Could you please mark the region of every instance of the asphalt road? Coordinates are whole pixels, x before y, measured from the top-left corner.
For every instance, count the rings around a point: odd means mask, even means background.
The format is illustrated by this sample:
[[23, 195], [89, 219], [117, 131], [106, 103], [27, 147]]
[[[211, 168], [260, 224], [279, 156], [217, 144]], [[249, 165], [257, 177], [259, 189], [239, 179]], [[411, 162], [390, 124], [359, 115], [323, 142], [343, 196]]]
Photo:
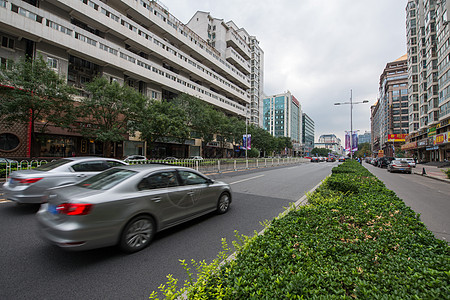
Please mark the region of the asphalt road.
[[166, 275], [171, 274], [183, 283], [187, 276], [179, 263], [179, 259], [211, 262], [222, 249], [221, 239], [225, 238], [230, 246], [235, 237], [235, 231], [249, 236], [263, 228], [261, 222], [272, 219], [280, 214], [289, 204], [298, 200], [328, 175], [337, 163], [306, 163], [300, 165], [214, 175], [210, 177], [230, 183], [233, 190], [233, 201], [229, 213], [219, 216], [212, 214], [157, 234], [150, 247], [132, 255], [125, 255], [113, 247], [81, 252], [68, 252], [46, 243], [37, 234], [35, 216], [38, 206], [19, 207], [10, 202], [0, 203], [0, 239], [1, 243], [0, 276], [0, 299], [147, 299], [150, 293], [166, 282]]
[[399, 198], [403, 200], [407, 206], [411, 207], [415, 212], [420, 214], [420, 219], [437, 238], [450, 242], [450, 184], [434, 179], [413, 174], [393, 173], [389, 173], [385, 168], [381, 169], [365, 163], [364, 166], [382, 181], [384, 182], [387, 188], [395, 192]]

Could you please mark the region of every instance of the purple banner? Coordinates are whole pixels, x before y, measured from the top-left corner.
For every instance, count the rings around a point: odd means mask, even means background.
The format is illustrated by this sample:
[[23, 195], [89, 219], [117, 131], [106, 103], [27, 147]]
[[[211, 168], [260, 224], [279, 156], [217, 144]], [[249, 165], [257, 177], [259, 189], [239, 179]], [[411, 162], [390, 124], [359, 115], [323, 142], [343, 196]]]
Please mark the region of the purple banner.
[[244, 135], [243, 136], [243, 148], [249, 150], [251, 150], [251, 134], [246, 135], [248, 136]]

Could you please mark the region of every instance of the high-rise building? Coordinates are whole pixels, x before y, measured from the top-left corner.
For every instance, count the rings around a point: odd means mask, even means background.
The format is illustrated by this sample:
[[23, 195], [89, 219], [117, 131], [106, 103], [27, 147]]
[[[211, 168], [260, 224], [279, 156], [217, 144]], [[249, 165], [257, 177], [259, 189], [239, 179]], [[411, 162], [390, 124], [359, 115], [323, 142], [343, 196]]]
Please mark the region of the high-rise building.
[[360, 144], [367, 143], [371, 143], [371, 132], [367, 132], [367, 131], [363, 134], [358, 135], [358, 145]]
[[408, 143], [401, 147], [422, 161], [441, 161], [445, 159], [450, 159], [450, 141], [448, 137], [450, 133], [450, 104], [449, 84], [450, 80], [449, 63], [449, 31], [448, 24], [450, 9], [450, 1], [424, 0], [409, 0], [406, 9], [407, 46], [408, 50], [408, 74], [409, 78], [408, 85], [409, 94], [410, 132]]
[[394, 61], [388, 63], [380, 77], [379, 86], [379, 98], [376, 105], [372, 110], [371, 122], [372, 131], [373, 151], [383, 150], [384, 154], [390, 156], [394, 156], [393, 150], [393, 146], [400, 146], [399, 142], [407, 137], [409, 127], [408, 92], [407, 57], [405, 55]]
[[[238, 29], [232, 22], [222, 23], [209, 20], [209, 14], [203, 14], [211, 27], [202, 35], [197, 25], [192, 29], [178, 20], [160, 1], [141, 0], [103, 1], [98, 0], [80, 1], [59, 0], [45, 1], [0, 1], [0, 62], [5, 65], [8, 60], [28, 56], [33, 58], [40, 54], [54, 70], [67, 79], [68, 83], [76, 87], [80, 96], [85, 96], [84, 85], [96, 76], [105, 76], [111, 81], [127, 84], [150, 98], [170, 100], [180, 93], [186, 93], [201, 99], [229, 115], [245, 118], [250, 107], [251, 119], [256, 125], [259, 121], [258, 105], [263, 86], [263, 53], [255, 37], [247, 35], [244, 29]], [[63, 134], [57, 131], [46, 132], [46, 144], [42, 148], [56, 147], [61, 143], [72, 145], [77, 154], [81, 154], [82, 136], [67, 131]], [[202, 147], [201, 141], [194, 140], [188, 145], [173, 145], [173, 152], [159, 151], [160, 155], [199, 155]], [[131, 154], [144, 146], [142, 141], [127, 141], [117, 152], [118, 156]], [[17, 139], [23, 143], [28, 143], [27, 134], [23, 134]], [[194, 25], [194, 18], [199, 18], [203, 13], [197, 13], [189, 24]], [[0, 137], [5, 131], [0, 127]], [[39, 151], [35, 156], [45, 156]]]
[[263, 75], [264, 51], [259, 47], [259, 42], [255, 36], [251, 36], [244, 28], [240, 28], [232, 21], [225, 22], [221, 19], [214, 18], [209, 13], [198, 11], [186, 25], [206, 41], [219, 52], [222, 57], [230, 64], [232, 68], [236, 68], [246, 76], [250, 78], [250, 88], [249, 121], [254, 124], [260, 126], [260, 100], [263, 96]]
[[301, 155], [302, 127], [302, 112], [300, 103], [288, 90], [288, 92], [267, 97], [263, 101], [263, 128], [275, 137], [290, 137], [293, 144], [293, 155]]
[[312, 150], [315, 146], [314, 147], [315, 135], [315, 124], [312, 118], [310, 118], [306, 113], [302, 113], [302, 139], [303, 155], [305, 156], [309, 156]]

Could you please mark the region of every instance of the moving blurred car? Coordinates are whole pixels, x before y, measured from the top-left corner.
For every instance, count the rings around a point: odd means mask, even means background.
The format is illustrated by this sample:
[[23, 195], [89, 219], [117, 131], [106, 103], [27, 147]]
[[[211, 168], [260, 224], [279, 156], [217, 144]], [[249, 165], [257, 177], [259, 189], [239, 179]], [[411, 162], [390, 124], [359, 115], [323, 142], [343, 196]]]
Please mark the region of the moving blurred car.
[[78, 182], [101, 172], [112, 167], [126, 165], [126, 163], [120, 160], [97, 157], [72, 157], [57, 160], [40, 166], [34, 169], [17, 171], [12, 172], [10, 176], [3, 186], [4, 197], [19, 204], [24, 203], [42, 203], [45, 191], [49, 188]]
[[407, 161], [403, 160], [394, 160], [390, 162], [390, 163], [387, 167], [387, 171], [390, 172], [403, 172], [411, 174], [412, 172], [412, 168], [410, 164]]
[[126, 162], [136, 162], [147, 161], [147, 158], [145, 156], [139, 155], [129, 155], [131, 156], [127, 156], [124, 160]]
[[231, 189], [228, 184], [213, 180], [190, 168], [161, 164], [133, 165], [113, 168], [76, 184], [48, 190], [48, 203], [42, 205], [37, 214], [37, 218], [42, 236], [52, 243], [66, 249], [77, 250], [83, 250], [117, 245], [125, 252], [129, 253], [138, 251], [148, 246], [156, 232], [160, 231], [214, 211], [220, 214], [227, 213], [232, 199]]
[[314, 162], [319, 162], [320, 158], [319, 160], [319, 157], [311, 157], [311, 160], [309, 161]]

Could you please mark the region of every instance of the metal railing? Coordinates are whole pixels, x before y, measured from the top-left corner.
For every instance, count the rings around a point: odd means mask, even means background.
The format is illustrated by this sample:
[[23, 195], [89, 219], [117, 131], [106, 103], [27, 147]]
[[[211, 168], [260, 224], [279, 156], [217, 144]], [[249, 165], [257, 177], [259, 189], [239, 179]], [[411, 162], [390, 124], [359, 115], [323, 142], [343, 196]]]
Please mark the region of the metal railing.
[[[203, 160], [189, 159], [168, 160], [160, 159], [152, 159], [144, 161], [129, 161], [128, 164], [140, 164], [161, 163], [187, 167], [191, 168], [206, 174], [215, 173], [220, 173], [236, 171], [248, 169], [253, 169], [303, 163], [310, 160], [303, 158], [295, 157], [293, 158], [266, 158], [234, 159], [201, 159]], [[0, 181], [6, 180], [11, 173], [16, 170], [23, 170], [32, 169], [48, 162], [47, 160], [33, 160], [31, 161], [24, 160], [18, 161], [0, 162]]]

